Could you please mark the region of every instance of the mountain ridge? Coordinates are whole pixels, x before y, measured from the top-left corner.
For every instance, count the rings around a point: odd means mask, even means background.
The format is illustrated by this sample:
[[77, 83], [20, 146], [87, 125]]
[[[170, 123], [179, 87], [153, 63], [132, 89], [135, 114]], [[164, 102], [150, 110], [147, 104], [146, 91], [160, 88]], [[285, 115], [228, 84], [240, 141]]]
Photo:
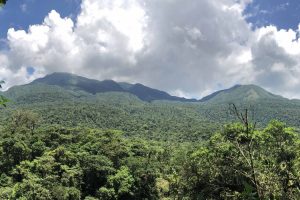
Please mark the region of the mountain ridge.
[[236, 85], [230, 88], [222, 90], [217, 91], [207, 96], [206, 96], [199, 100], [201, 102], [220, 103], [231, 102], [240, 101], [244, 102], [255, 101], [259, 99], [263, 99], [282, 100], [290, 100], [279, 95], [274, 94], [266, 90], [259, 86], [252, 84], [248, 84], [250, 85]]
[[[156, 124], [169, 121], [162, 126], [172, 127], [172, 131], [185, 130], [191, 127], [205, 128], [213, 124], [222, 124], [234, 120], [234, 116], [228, 115], [228, 107], [229, 103], [235, 103], [239, 109], [250, 108], [254, 108], [258, 123], [265, 125], [272, 119], [277, 119], [289, 123], [290, 125], [300, 127], [299, 117], [300, 113], [300, 101], [288, 99], [271, 93], [256, 85], [237, 85], [228, 89], [215, 92], [201, 101], [179, 101], [180, 97], [173, 97], [167, 93], [162, 91], [147, 87], [141, 84], [119, 83], [112, 81], [102, 81], [92, 80], [74, 75], [67, 74], [67, 78], [61, 76], [62, 80], [55, 82], [58, 78], [56, 73], [55, 76], [49, 79], [38, 79], [29, 84], [20, 86], [15, 86], [4, 92], [2, 94], [11, 100], [8, 109], [3, 109], [4, 112], [9, 109], [22, 108], [29, 108], [39, 113], [47, 123], [51, 124], [55, 123], [68, 124], [72, 123], [76, 124], [87, 123], [93, 127], [96, 123], [98, 127], [117, 128], [125, 121], [136, 130], [140, 130], [140, 125], [145, 123], [154, 128]], [[141, 123], [136, 128], [135, 123], [138, 119]], [[118, 91], [107, 90], [111, 87]], [[102, 93], [96, 93], [101, 89]], [[193, 127], [189, 124], [193, 121]]]
[[98, 93], [113, 92], [126, 92], [132, 94], [136, 96], [141, 100], [149, 102], [157, 100], [165, 100], [185, 102], [197, 102], [197, 99], [189, 99], [181, 97], [173, 96], [163, 91], [151, 88], [139, 83], [134, 84], [122, 82], [117, 82], [113, 80], [105, 80], [101, 81], [93, 79], [89, 79], [84, 77], [73, 74], [67, 73], [56, 72], [35, 80], [28, 85], [31, 85], [39, 83], [43, 83], [49, 85], [56, 85], [69, 90], [80, 91], [84, 91], [90, 93], [94, 95]]
[[[157, 100], [177, 101], [182, 102], [189, 102], [212, 103], [230, 103], [238, 101], [246, 102], [249, 101], [255, 101], [259, 99], [284, 100], [288, 100], [288, 99], [278, 95], [273, 94], [259, 86], [251, 84], [247, 85], [235, 85], [230, 88], [216, 91], [198, 100], [196, 99], [189, 99], [181, 97], [173, 96], [164, 91], [148, 87], [140, 83], [135, 83], [135, 84], [123, 82], [117, 82], [113, 80], [105, 80], [101, 81], [84, 77], [69, 73], [61, 72], [56, 72], [37, 79], [26, 85], [16, 86], [17, 87], [23, 87], [41, 84], [52, 86], [57, 86], [71, 92], [87, 93], [93, 95], [98, 93], [113, 92], [123, 92], [131, 94], [136, 96], [143, 101], [150, 102]], [[8, 91], [3, 93], [11, 93], [15, 87], [11, 87]]]

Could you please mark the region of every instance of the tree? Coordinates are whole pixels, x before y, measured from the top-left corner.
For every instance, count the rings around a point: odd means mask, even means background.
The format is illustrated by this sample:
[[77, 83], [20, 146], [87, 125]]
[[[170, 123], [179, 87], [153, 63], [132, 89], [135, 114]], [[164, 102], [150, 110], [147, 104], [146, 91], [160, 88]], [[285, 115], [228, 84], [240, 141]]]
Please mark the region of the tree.
[[0, 6], [2, 6], [6, 4], [7, 0], [0, 0]]
[[[6, 107], [6, 105], [9, 101], [7, 98], [1, 95], [0, 96], [0, 106], [2, 106]], [[0, 81], [0, 88], [2, 88], [2, 86], [5, 82], [4, 81]]]
[[249, 111], [246, 107], [244, 113], [239, 111], [235, 105], [236, 104], [231, 104], [231, 110], [235, 116], [236, 116], [243, 127], [244, 130], [242, 130], [243, 134], [239, 135], [241, 136], [237, 138], [229, 138], [233, 135], [227, 135], [230, 137], [227, 139], [232, 139], [236, 140], [234, 142], [238, 150], [244, 158], [251, 170], [251, 175], [250, 175], [252, 183], [254, 184], [258, 197], [262, 196], [261, 195], [259, 183], [257, 182], [256, 171], [254, 161], [255, 142], [254, 140], [255, 134], [256, 122], [252, 122], [249, 118]]
[[39, 116], [35, 113], [31, 111], [27, 110], [17, 110], [12, 114], [11, 121], [9, 125], [9, 130], [10, 128], [11, 133], [20, 132], [29, 130], [31, 134], [33, 134], [35, 130], [39, 120]]
[[116, 174], [108, 176], [108, 182], [106, 186], [107, 187], [101, 187], [98, 192], [99, 197], [102, 199], [132, 199], [133, 195], [133, 193], [134, 179], [130, 173], [128, 168], [124, 166], [122, 166], [116, 173]]
[[293, 128], [287, 126], [283, 123], [276, 121], [271, 121], [266, 128], [260, 130], [255, 128], [255, 124], [249, 120], [249, 110], [239, 111], [233, 104], [232, 111], [238, 117], [239, 123], [225, 125], [223, 130], [215, 134], [209, 139], [207, 143], [191, 154], [185, 167], [185, 172], [182, 176], [183, 190], [192, 199], [298, 199], [300, 195], [299, 166], [299, 136]]

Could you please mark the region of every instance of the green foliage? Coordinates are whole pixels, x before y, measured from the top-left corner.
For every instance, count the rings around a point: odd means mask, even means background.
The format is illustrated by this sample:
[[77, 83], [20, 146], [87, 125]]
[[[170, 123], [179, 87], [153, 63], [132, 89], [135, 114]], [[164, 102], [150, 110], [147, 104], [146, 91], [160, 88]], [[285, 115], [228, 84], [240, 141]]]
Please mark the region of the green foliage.
[[[9, 101], [10, 100], [5, 97], [1, 95], [0, 96], [0, 106], [2, 106], [6, 107], [6, 106]], [[5, 82], [4, 81], [0, 81], [0, 88], [2, 88], [2, 86]], [[0, 7], [2, 3], [3, 5], [6, 1], [1, 2], [0, 0]]]
[[35, 113], [27, 110], [18, 110], [14, 112], [11, 117], [9, 126], [7, 127], [9, 128], [11, 133], [13, 134], [16, 132], [23, 132], [30, 131], [32, 135], [37, 125], [39, 118], [38, 114]]
[[169, 141], [198, 141], [209, 137], [212, 132], [217, 129], [219, 125], [211, 121], [207, 120], [191, 105], [176, 103], [155, 102], [151, 103], [146, 103], [131, 95], [120, 93], [106, 93], [89, 96], [73, 96], [75, 94], [65, 90], [61, 91], [54, 88], [57, 86], [45, 87], [39, 87], [36, 85], [20, 89], [14, 88], [7, 92], [6, 95], [16, 103], [10, 105], [7, 109], [0, 111], [0, 123], [8, 120], [4, 117], [10, 115], [18, 110], [30, 110], [40, 116], [40, 124], [45, 126], [54, 124], [67, 127], [82, 126], [91, 128], [123, 130], [124, 134], [133, 137], [142, 137], [147, 139], [151, 139]]
[[177, 143], [173, 142], [148, 140], [141, 138], [129, 137], [120, 131], [79, 127], [67, 128], [60, 126], [36, 126], [33, 132], [30, 127], [32, 116], [36, 116], [33, 112], [22, 110], [12, 115], [21, 117], [12, 117], [0, 134], [0, 198], [5, 199], [60, 199], [64, 200], [75, 199], [105, 199], [110, 200], [125, 199], [269, 199], [299, 199], [300, 171], [299, 137], [295, 130], [278, 121], [272, 121], [266, 128], [259, 130], [254, 129], [254, 125], [250, 124], [248, 128], [244, 124], [235, 123], [227, 125], [208, 139], [200, 143], [188, 142]]
[[[104, 131], [96, 129], [82, 129], [76, 128], [70, 129], [66, 129], [59, 127], [51, 127], [47, 128], [38, 128], [33, 134], [30, 129], [17, 128], [12, 135], [9, 128], [4, 129], [8, 132], [0, 134], [1, 147], [0, 166], [2, 174], [0, 177], [0, 182], [1, 186], [0, 195], [4, 197], [8, 196], [12, 199], [82, 199], [86, 198], [115, 199], [130, 199], [142, 196], [146, 198], [154, 195], [147, 192], [156, 190], [155, 185], [149, 185], [152, 189], [145, 190], [140, 182], [146, 175], [154, 176], [154, 181], [159, 174], [155, 173], [151, 174], [148, 169], [149, 166], [142, 165], [131, 168], [130, 160], [134, 158], [139, 159], [135, 154], [133, 148], [137, 142], [126, 139], [119, 131], [108, 130]], [[149, 154], [146, 150], [139, 149], [139, 154]], [[21, 123], [17, 125], [24, 126]]]
[[299, 176], [297, 167], [298, 159], [297, 157], [299, 137], [292, 128], [286, 127], [286, 125], [277, 121], [272, 121], [264, 130], [258, 131], [247, 131], [244, 125], [238, 124], [227, 125], [222, 132], [216, 134], [209, 140], [205, 146], [191, 154], [189, 163], [184, 175], [187, 177], [186, 189], [190, 191], [190, 198], [199, 198], [195, 194], [202, 196], [202, 198], [223, 199], [296, 199], [300, 198], [299, 187]]
[[[254, 115], [259, 127], [264, 127], [273, 119], [277, 119], [286, 123], [291, 126], [300, 127], [298, 117], [300, 113], [300, 103], [296, 100], [289, 100], [272, 94], [256, 86], [241, 86], [233, 88], [228, 91], [221, 92], [204, 102], [188, 103], [165, 101], [154, 101], [150, 103], [141, 100], [133, 94], [122, 92], [89, 93], [80, 87], [74, 86], [71, 77], [66, 83], [53, 85], [56, 82], [44, 83], [38, 81], [27, 85], [14, 87], [3, 93], [5, 97], [11, 99], [14, 103], [9, 104], [8, 108], [0, 110], [0, 125], [5, 123], [9, 115], [17, 109], [22, 110], [30, 110], [40, 116], [40, 124], [45, 125], [51, 125], [55, 124], [67, 127], [82, 126], [92, 128], [122, 130], [125, 135], [157, 140], [179, 142], [190, 141], [195, 142], [209, 138], [212, 133], [218, 129], [224, 124], [234, 121], [235, 119], [228, 111], [228, 103], [235, 103], [241, 107], [248, 107], [253, 110]], [[88, 83], [93, 85], [93, 81], [88, 81]], [[127, 88], [130, 86], [122, 86]]]
[[130, 173], [130, 172], [128, 168], [129, 167], [123, 166], [113, 175], [110, 175], [108, 178], [108, 185], [109, 189], [111, 187], [115, 191], [116, 197], [117, 199], [122, 198], [129, 198], [134, 194], [130, 191], [132, 191], [134, 184], [134, 179]]
[[[58, 126], [52, 126], [48, 127], [38, 126], [34, 132], [23, 123], [7, 123], [7, 126], [0, 135], [0, 166], [1, 170], [0, 183], [0, 197], [11, 199], [160, 199], [168, 198], [181, 199], [295, 199], [299, 196], [299, 183], [300, 179], [299, 168], [300, 164], [299, 153], [299, 137], [295, 130], [278, 121], [272, 121], [264, 130], [249, 129], [249, 133], [243, 124], [236, 123], [227, 125], [204, 143], [184, 143], [180, 144], [139, 139], [127, 137], [119, 131], [82, 128], [65, 128]], [[29, 112], [23, 112], [24, 115], [33, 115]], [[15, 130], [12, 135], [12, 126]]]
[[[6, 4], [7, 0], [0, 0], [0, 6], [2, 6]], [[3, 82], [0, 82], [1, 85]]]
[[300, 140], [296, 129], [276, 120], [268, 121], [275, 116], [281, 119], [287, 119], [291, 124], [298, 123], [299, 104], [270, 94], [251, 85], [249, 94], [246, 98], [257, 104], [257, 115], [261, 118], [258, 128], [247, 119], [253, 117], [237, 112], [241, 123], [230, 123], [221, 128], [221, 124], [233, 119], [224, 112], [226, 95], [216, 94], [218, 104], [211, 103], [185, 103], [156, 101], [151, 103], [141, 101], [134, 95], [111, 92], [92, 95], [82, 91], [41, 84], [35, 84], [22, 87], [16, 87], [3, 94], [15, 101], [5, 109], [1, 109], [0, 146], [0, 199], [55, 199], [59, 200], [82, 199], [88, 200], [103, 199], [111, 200], [144, 199], [287, 199], [300, 199]]
[[150, 102], [154, 100], [166, 100], [187, 102], [189, 101], [193, 101], [195, 100], [190, 100], [169, 95], [168, 93], [147, 87], [141, 84], [119, 83], [112, 80], [107, 80], [101, 81], [89, 79], [73, 74], [65, 73], [54, 73], [41, 78], [37, 79], [30, 84], [31, 85], [39, 84], [52, 85], [58, 86], [62, 88], [66, 89], [70, 91], [81, 91], [87, 94], [92, 94], [94, 95], [98, 93], [111, 92], [120, 92], [125, 93], [132, 94], [144, 101]]
[[7, 97], [1, 96], [0, 97], [0, 106], [2, 106], [6, 107], [8, 102], [9, 102], [9, 99], [5, 98]]

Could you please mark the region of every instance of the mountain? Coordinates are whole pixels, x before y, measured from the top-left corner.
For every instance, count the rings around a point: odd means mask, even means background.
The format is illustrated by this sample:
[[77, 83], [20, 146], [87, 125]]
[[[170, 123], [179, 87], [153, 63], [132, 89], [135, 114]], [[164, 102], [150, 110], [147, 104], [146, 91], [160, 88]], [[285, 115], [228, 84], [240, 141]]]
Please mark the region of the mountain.
[[123, 92], [124, 90], [119, 84], [112, 80], [107, 80], [101, 81], [90, 79], [72, 74], [66, 73], [54, 73], [38, 79], [29, 84], [32, 85], [39, 83], [42, 83], [48, 85], [54, 85], [59, 86], [66, 89], [77, 91], [85, 91], [85, 92], [93, 94], [107, 92]]
[[41, 124], [46, 125], [62, 125], [66, 127], [72, 127], [76, 126], [85, 127], [122, 130], [125, 135], [172, 141], [197, 141], [207, 137], [224, 124], [229, 122], [236, 121], [236, 117], [230, 114], [229, 109], [229, 103], [235, 103], [241, 112], [244, 108], [251, 108], [251, 119], [257, 122], [259, 127], [266, 125], [270, 120], [275, 119], [285, 122], [289, 125], [299, 127], [300, 129], [300, 100], [290, 100], [271, 93], [256, 85], [237, 85], [229, 89], [218, 91], [205, 97], [199, 101], [186, 99], [172, 96], [165, 92], [148, 87], [141, 84], [134, 84], [121, 82], [117, 82], [110, 80], [102, 81], [94, 80], [71, 74], [65, 73], [54, 73], [34, 81], [26, 85], [15, 86], [0, 94], [2, 94], [11, 100], [6, 109], [0, 109], [0, 129], [12, 112], [19, 109], [31, 110], [36, 113], [41, 117]]
[[[32, 86], [42, 84], [46, 87], [57, 86], [68, 91], [67, 93], [74, 92], [84, 92], [88, 94], [94, 95], [98, 93], [115, 92], [122, 92], [129, 93], [136, 96], [141, 100], [149, 102], [157, 100], [163, 100], [185, 102], [197, 102], [197, 99], [189, 99], [173, 96], [172, 96], [166, 92], [151, 88], [146, 86], [139, 83], [133, 84], [122, 82], [116, 82], [112, 80], [107, 80], [101, 81], [90, 79], [72, 74], [68, 73], [54, 73], [41, 78], [37, 79], [28, 85]], [[200, 102], [213, 103], [243, 102], [248, 102], [260, 100], [264, 99], [275, 100], [284, 100], [284, 98], [280, 96], [271, 93], [258, 86], [254, 85], [236, 85], [228, 89], [218, 91], [211, 94], [199, 100]]]
[[187, 99], [169, 95], [168, 93], [139, 84], [133, 84], [121, 82], [119, 83], [112, 80], [107, 80], [101, 81], [90, 79], [72, 74], [66, 73], [54, 73], [41, 78], [37, 79], [28, 85], [34, 85], [41, 84], [57, 86], [70, 91], [74, 91], [78, 92], [79, 91], [88, 93], [94, 95], [98, 93], [113, 92], [123, 92], [132, 94], [136, 96], [141, 100], [149, 102], [157, 100], [164, 100], [186, 102], [195, 102], [195, 99]]
[[25, 85], [15, 86], [4, 92], [2, 94], [11, 100], [6, 109], [0, 109], [0, 128], [8, 122], [12, 114], [17, 110], [29, 110], [38, 114], [40, 120], [39, 125], [46, 126], [83, 127], [94, 128], [119, 130], [123, 131], [125, 135], [130, 136], [172, 141], [184, 141], [191, 140], [195, 141], [206, 137], [216, 129], [218, 125], [208, 120], [198, 112], [195, 106], [187, 101], [189, 100], [171, 96], [165, 92], [147, 87], [141, 84], [120, 83], [113, 81], [101, 81], [93, 80], [71, 74], [61, 73], [55, 73], [36, 80], [31, 83]]
[[246, 102], [251, 102], [267, 100], [285, 100], [289, 100], [278, 95], [273, 94], [258, 86], [254, 85], [236, 85], [228, 89], [218, 91], [211, 94], [201, 99], [200, 102], [217, 103], [230, 103], [239, 102], [237, 103]]
[[27, 85], [15, 86], [1, 94], [12, 100], [7, 109], [0, 110], [0, 112], [8, 112], [0, 114], [0, 124], [5, 121], [5, 116], [9, 116], [8, 113], [16, 109], [29, 109], [40, 114], [45, 124], [62, 124], [66, 126], [85, 125], [93, 127], [112, 129], [119, 129], [130, 135], [143, 135], [149, 138], [156, 137], [169, 139], [171, 135], [176, 140], [195, 139], [206, 135], [225, 123], [237, 120], [234, 116], [230, 115], [229, 110], [229, 103], [235, 103], [239, 109], [250, 108], [254, 120], [263, 126], [273, 119], [277, 119], [285, 122], [292, 126], [300, 127], [300, 100], [290, 100], [280, 96], [275, 95], [256, 85], [237, 85], [228, 89], [219, 91], [205, 97], [199, 101], [172, 96], [165, 92], [148, 87], [141, 84], [133, 84], [109, 80], [103, 81], [94, 80], [71, 74], [65, 73], [54, 73], [38, 79]]
[[210, 120], [215, 122], [222, 123], [232, 121], [236, 121], [236, 116], [230, 112], [230, 104], [233, 102], [242, 113], [244, 109], [248, 109], [251, 114], [251, 120], [255, 121], [258, 125], [263, 126], [267, 124], [271, 120], [276, 119], [285, 122], [290, 125], [300, 127], [299, 117], [300, 115], [300, 101], [294, 100], [290, 100], [281, 96], [273, 94], [258, 86], [254, 85], [237, 85], [227, 89], [218, 91], [201, 99], [199, 104], [198, 111], [203, 116]]

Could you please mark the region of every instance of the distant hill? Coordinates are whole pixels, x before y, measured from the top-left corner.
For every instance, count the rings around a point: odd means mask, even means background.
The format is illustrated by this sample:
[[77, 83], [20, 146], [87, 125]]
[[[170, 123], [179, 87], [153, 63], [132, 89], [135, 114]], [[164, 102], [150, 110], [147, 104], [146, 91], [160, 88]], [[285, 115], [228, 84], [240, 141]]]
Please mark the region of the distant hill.
[[112, 80], [107, 80], [101, 81], [90, 79], [72, 74], [66, 73], [54, 73], [41, 78], [37, 79], [28, 85], [44, 84], [47, 85], [53, 85], [61, 87], [67, 90], [78, 91], [83, 91], [87, 93], [93, 94], [109, 92], [124, 92], [132, 94], [136, 96], [141, 100], [150, 102], [156, 100], [164, 100], [186, 102], [195, 102], [198, 100], [192, 99], [187, 99], [169, 95], [168, 93], [142, 85], [142, 84], [119, 83]]
[[218, 103], [224, 103], [245, 102], [250, 102], [262, 100], [289, 100], [287, 99], [282, 97], [271, 93], [258, 86], [254, 85], [236, 85], [228, 89], [222, 90], [212, 93], [212, 94], [205, 97], [200, 100], [201, 102]]
[[[161, 100], [185, 102], [194, 102], [217, 103], [240, 102], [250, 102], [260, 100], [288, 100], [280, 96], [273, 94], [256, 85], [236, 85], [228, 89], [217, 91], [205, 97], [200, 100], [193, 99], [189, 99], [173, 96], [172, 96], [166, 92], [148, 87], [139, 83], [135, 84], [128, 83], [122, 82], [116, 82], [112, 80], [107, 80], [101, 81], [90, 79], [72, 74], [68, 73], [54, 73], [41, 78], [37, 79], [27, 85], [23, 86], [17, 86], [25, 89], [29, 87], [33, 87], [40, 88], [34, 90], [44, 90], [40, 87], [52, 88], [51, 87], [55, 86], [60, 88], [60, 90], [64, 89], [66, 94], [70, 93], [76, 96], [79, 96], [74, 93], [84, 93], [94, 95], [98, 93], [114, 92], [118, 92], [129, 93], [136, 96], [143, 101], [152, 102], [150, 101]], [[11, 89], [16, 91], [16, 86]], [[8, 93], [13, 93], [9, 89]]]
[[229, 113], [229, 103], [235, 103], [240, 110], [247, 108], [252, 110], [251, 118], [260, 125], [266, 125], [271, 119], [277, 119], [300, 128], [300, 100], [292, 100], [273, 94], [258, 86], [254, 85], [237, 85], [228, 89], [215, 92], [205, 97], [199, 101], [192, 99], [186, 99], [169, 95], [168, 93], [145, 86], [141, 84], [121, 83], [110, 80], [102, 81], [94, 80], [71, 74], [65, 73], [55, 73], [38, 79], [29, 84], [13, 87], [1, 94], [12, 100], [6, 109], [0, 110], [0, 124], [6, 121], [5, 117], [10, 117], [9, 112], [18, 109], [29, 109], [40, 114], [42, 118], [42, 124], [50, 125], [57, 124], [69, 127], [78, 126], [84, 126], [101, 128], [106, 129], [116, 129], [124, 131], [128, 135], [142, 137], [142, 136], [153, 139], [158, 138], [166, 140], [171, 140], [171, 138], [177, 141], [193, 140], [194, 141], [209, 136], [212, 132], [226, 123], [236, 121], [236, 117]]
[[54, 73], [41, 78], [37, 79], [31, 83], [30, 84], [30, 85], [34, 85], [38, 83], [42, 83], [48, 85], [54, 85], [62, 87], [65, 89], [77, 91], [85, 91], [85, 92], [93, 94], [107, 92], [121, 92], [125, 90], [117, 83], [115, 81], [109, 80], [100, 81], [96, 80], [90, 79], [72, 74], [66, 73]]
[[189, 102], [190, 100], [172, 96], [165, 92], [147, 87], [141, 84], [120, 83], [113, 81], [97, 81], [74, 75], [65, 73], [55, 73], [42, 78], [38, 79], [29, 84], [17, 86], [15, 86], [2, 93], [12, 101], [6, 109], [0, 109], [0, 127], [8, 121], [11, 113], [20, 109], [31, 110], [36, 113], [41, 117], [40, 124], [44, 126], [61, 125], [65, 127], [86, 127], [106, 129], [114, 129], [123, 131], [128, 136], [144, 137], [152, 139], [183, 141], [191, 140], [195, 141], [206, 137], [216, 129], [218, 125], [208, 120], [199, 113], [195, 107], [191, 107]]
[[261, 125], [266, 125], [270, 120], [275, 119], [286, 122], [290, 125], [296, 126], [300, 127], [300, 121], [298, 120], [300, 116], [300, 101], [294, 100], [290, 100], [281, 96], [273, 94], [258, 86], [254, 85], [237, 85], [227, 89], [218, 91], [201, 99], [198, 110], [204, 116], [208, 119], [214, 121], [221, 122], [235, 121], [236, 117], [229, 112], [230, 108], [230, 104], [234, 103], [238, 108], [242, 111], [247, 108], [251, 113], [251, 119]]

